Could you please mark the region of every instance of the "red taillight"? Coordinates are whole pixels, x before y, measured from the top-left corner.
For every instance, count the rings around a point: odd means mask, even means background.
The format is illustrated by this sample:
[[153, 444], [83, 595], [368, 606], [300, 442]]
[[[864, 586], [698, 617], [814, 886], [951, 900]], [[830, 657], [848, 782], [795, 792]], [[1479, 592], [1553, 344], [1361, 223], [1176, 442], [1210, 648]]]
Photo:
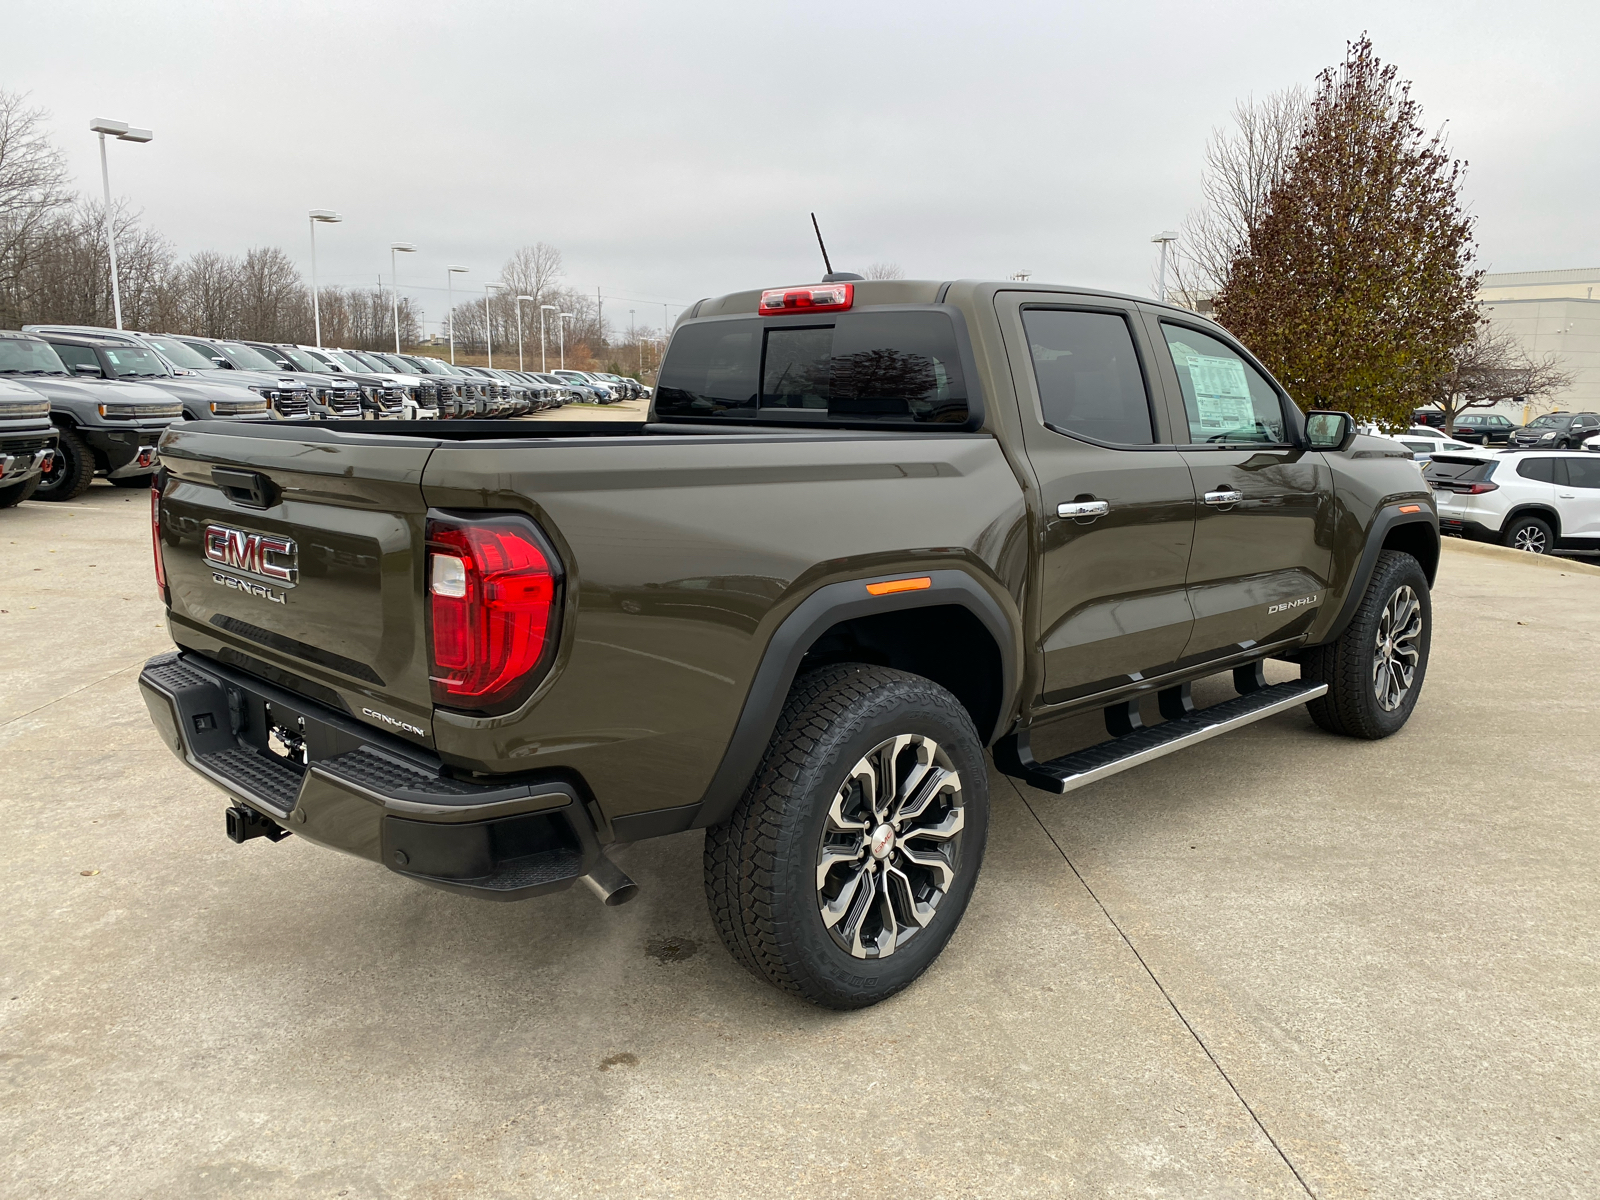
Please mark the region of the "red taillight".
[[1491, 482], [1475, 482], [1465, 489], [1465, 494], [1472, 495], [1484, 494], [1498, 489], [1499, 484]]
[[153, 480], [151, 492], [151, 517], [152, 545], [155, 574], [158, 585], [158, 593], [165, 602], [167, 585], [161, 546], [160, 510], [161, 494], [159, 483]]
[[450, 707], [484, 709], [514, 707], [537, 679], [553, 654], [558, 616], [559, 568], [552, 553], [526, 517], [510, 515], [473, 520], [437, 516], [428, 521], [427, 583], [429, 600], [431, 689], [434, 702]]
[[761, 293], [759, 310], [764, 316], [792, 312], [823, 312], [849, 309], [853, 303], [853, 283], [835, 283], [808, 287], [766, 290]]

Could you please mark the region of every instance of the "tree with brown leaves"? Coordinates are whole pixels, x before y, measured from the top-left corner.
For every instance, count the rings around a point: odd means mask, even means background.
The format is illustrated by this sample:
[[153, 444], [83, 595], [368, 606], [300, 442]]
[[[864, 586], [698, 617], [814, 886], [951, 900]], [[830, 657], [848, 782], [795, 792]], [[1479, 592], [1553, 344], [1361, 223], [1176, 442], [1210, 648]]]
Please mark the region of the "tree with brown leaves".
[[1366, 36], [1349, 46], [1345, 63], [1322, 73], [1282, 179], [1269, 192], [1264, 214], [1216, 296], [1216, 316], [1263, 360], [1302, 408], [1341, 408], [1389, 427], [1408, 422], [1412, 409], [1435, 399], [1439, 381], [1454, 369], [1456, 351], [1472, 340], [1480, 318], [1474, 296], [1480, 272], [1473, 270], [1472, 220], [1462, 210], [1459, 193], [1464, 164], [1449, 157], [1440, 135], [1424, 133], [1419, 106], [1392, 66], [1379, 62]]

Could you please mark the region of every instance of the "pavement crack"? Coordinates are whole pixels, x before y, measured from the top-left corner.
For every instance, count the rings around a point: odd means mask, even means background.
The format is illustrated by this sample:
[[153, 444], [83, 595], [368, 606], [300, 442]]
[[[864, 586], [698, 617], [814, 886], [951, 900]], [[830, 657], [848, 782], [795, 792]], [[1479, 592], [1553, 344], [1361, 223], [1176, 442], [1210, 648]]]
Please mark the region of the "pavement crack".
[[1316, 1200], [1316, 1195], [1291, 1159], [1270, 1132], [1262, 1120], [1178, 1005], [1127, 933], [1093, 889], [1041, 818], [1021, 788], [1008, 777], [1007, 781], [1083, 888], [1133, 955], [1174, 1013], [1307, 1195]]
[[64, 700], [96, 686], [116, 676], [140, 668], [144, 660], [140, 659], [81, 685], [73, 690], [55, 697], [31, 709], [0, 722], [0, 730], [7, 728], [11, 724], [20, 721]]

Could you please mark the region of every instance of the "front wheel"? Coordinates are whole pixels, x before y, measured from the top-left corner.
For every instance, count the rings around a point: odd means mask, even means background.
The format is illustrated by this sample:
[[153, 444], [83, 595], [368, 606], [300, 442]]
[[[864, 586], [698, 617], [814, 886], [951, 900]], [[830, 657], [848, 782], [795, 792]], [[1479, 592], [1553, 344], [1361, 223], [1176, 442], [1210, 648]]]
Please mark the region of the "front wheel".
[[1333, 642], [1308, 650], [1301, 659], [1301, 679], [1326, 683], [1329, 691], [1306, 706], [1315, 723], [1331, 732], [1372, 741], [1389, 736], [1404, 726], [1414, 708], [1424, 682], [1431, 644], [1431, 598], [1427, 578], [1419, 562], [1408, 553], [1382, 550], [1365, 594], [1347, 629]]
[[27, 480], [0, 487], [0, 510], [16, 506], [32, 497], [37, 489], [40, 479], [38, 475]]
[[58, 432], [58, 442], [55, 454], [46, 463], [36, 494], [38, 500], [64, 501], [71, 500], [83, 494], [93, 482], [96, 466], [93, 453], [72, 428], [61, 428]]
[[981, 743], [966, 710], [949, 691], [924, 678], [877, 665], [847, 664], [824, 667], [796, 681], [760, 768], [727, 823], [707, 829], [704, 855], [705, 889], [714, 921], [728, 950], [754, 975], [791, 994], [829, 1008], [850, 1009], [872, 1005], [907, 987], [937, 959], [966, 908], [982, 860], [988, 821], [987, 772]]

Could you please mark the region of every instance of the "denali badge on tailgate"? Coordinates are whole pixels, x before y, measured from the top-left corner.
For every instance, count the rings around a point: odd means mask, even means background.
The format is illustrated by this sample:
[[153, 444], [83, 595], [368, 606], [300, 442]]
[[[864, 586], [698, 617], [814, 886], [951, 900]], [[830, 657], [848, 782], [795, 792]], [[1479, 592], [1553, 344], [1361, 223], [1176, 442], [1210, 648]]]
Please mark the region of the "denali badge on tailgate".
[[[290, 588], [295, 586], [298, 577], [297, 548], [291, 539], [208, 524], [204, 532], [203, 543], [205, 559], [215, 564]], [[284, 603], [284, 597], [265, 588], [213, 571], [214, 582], [279, 603]]]

